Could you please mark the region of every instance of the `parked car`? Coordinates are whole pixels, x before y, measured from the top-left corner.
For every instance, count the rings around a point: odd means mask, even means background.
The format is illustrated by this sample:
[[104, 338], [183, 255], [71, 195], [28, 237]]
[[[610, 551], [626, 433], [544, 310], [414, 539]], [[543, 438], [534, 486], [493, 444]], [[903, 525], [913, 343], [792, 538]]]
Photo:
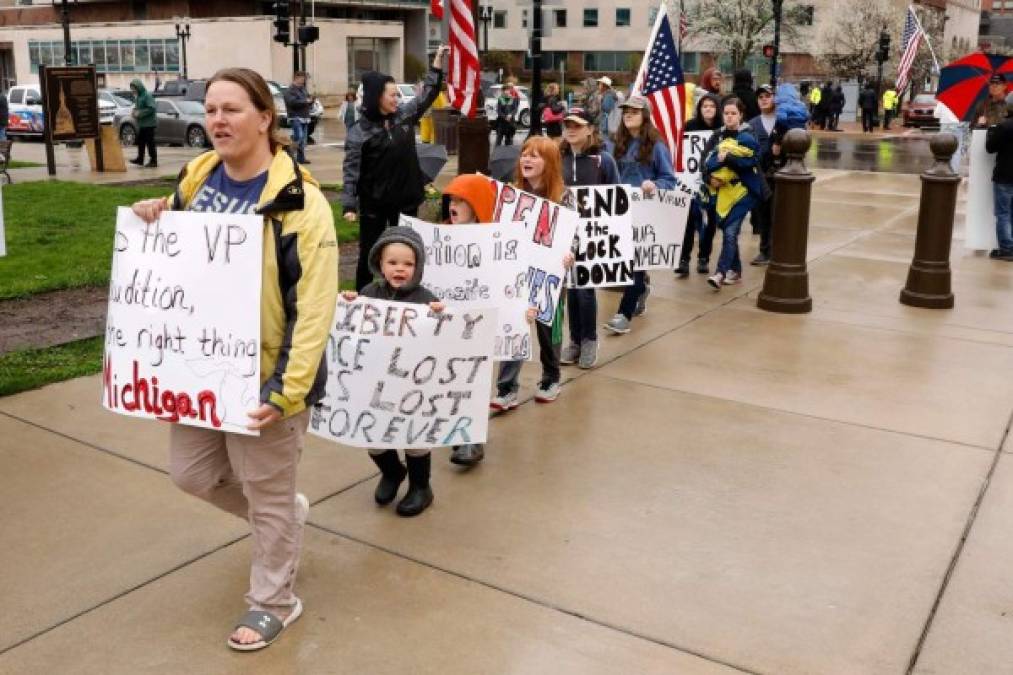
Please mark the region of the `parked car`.
[[158, 97], [182, 97], [194, 100], [203, 101], [206, 85], [206, 79], [184, 79], [180, 78], [175, 80], [167, 80], [161, 83], [161, 86], [152, 92], [153, 96]]
[[[287, 115], [287, 109], [284, 102], [284, 96], [288, 87], [271, 80], [267, 82], [274, 98], [280, 126], [285, 127], [290, 126]], [[311, 107], [308, 134], [312, 136], [320, 119], [324, 116], [324, 108], [319, 99], [315, 99]], [[278, 108], [280, 101], [280, 111]]]
[[[399, 97], [399, 103], [402, 104], [406, 103], [414, 99], [416, 94], [414, 85], [403, 83], [398, 83], [397, 86]], [[355, 105], [357, 110], [361, 108], [363, 91], [361, 83], [357, 88]]]
[[[205, 125], [205, 110], [202, 102], [178, 98], [159, 97], [155, 100], [157, 124], [155, 134], [155, 142], [193, 147], [208, 147], [210, 138]], [[129, 113], [119, 117], [116, 122], [121, 143], [125, 146], [136, 145], [138, 127], [136, 121]]]
[[[9, 109], [7, 135], [11, 137], [41, 137], [44, 129], [44, 118], [40, 88], [38, 84], [13, 85], [7, 92], [8, 105]], [[115, 117], [115, 105], [99, 96], [99, 118], [100, 124], [113, 124]]]
[[902, 112], [903, 126], [907, 127], [938, 126], [938, 120], [933, 114], [937, 105], [937, 101], [934, 94], [930, 92], [925, 92], [915, 96], [913, 100], [904, 103], [902, 107]]
[[108, 103], [114, 105], [114, 119], [124, 114], [129, 114], [133, 107], [134, 103], [132, 99], [128, 99], [118, 94], [117, 91], [105, 89], [99, 89], [98, 94], [100, 100]]
[[[520, 96], [520, 103], [518, 113], [518, 124], [523, 127], [528, 127], [530, 124], [530, 100], [527, 86], [515, 86]], [[498, 84], [490, 86], [484, 105], [487, 118], [491, 122], [497, 118], [497, 100], [502, 92], [503, 85]]]

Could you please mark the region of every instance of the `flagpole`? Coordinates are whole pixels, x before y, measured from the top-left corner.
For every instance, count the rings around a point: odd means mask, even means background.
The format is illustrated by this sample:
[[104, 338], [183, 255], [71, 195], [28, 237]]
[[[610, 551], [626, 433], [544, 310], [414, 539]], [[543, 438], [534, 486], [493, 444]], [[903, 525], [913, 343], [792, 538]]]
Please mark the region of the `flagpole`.
[[[663, 0], [659, 8], [657, 16], [649, 38], [645, 52], [641, 62], [631, 95], [640, 95], [642, 87], [643, 77], [648, 64], [651, 47], [654, 43], [660, 28], [663, 17], [667, 15], [667, 8], [664, 0]], [[681, 57], [681, 49], [680, 51], [680, 59]]]
[[937, 73], [941, 70], [939, 63], [930, 41], [929, 35], [925, 30], [920, 21], [914, 9], [913, 5], [909, 5], [908, 9], [922, 33], [925, 39], [925, 42], [928, 47], [934, 63]]

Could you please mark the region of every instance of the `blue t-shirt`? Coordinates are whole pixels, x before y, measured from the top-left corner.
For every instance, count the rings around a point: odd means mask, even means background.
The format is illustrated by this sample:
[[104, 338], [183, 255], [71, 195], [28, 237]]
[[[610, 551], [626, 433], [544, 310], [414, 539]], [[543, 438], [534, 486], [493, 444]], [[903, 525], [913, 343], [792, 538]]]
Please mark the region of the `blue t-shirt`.
[[235, 181], [228, 177], [223, 164], [219, 163], [211, 173], [192, 201], [189, 208], [192, 211], [205, 212], [251, 214], [255, 212], [268, 177], [267, 170], [248, 181]]

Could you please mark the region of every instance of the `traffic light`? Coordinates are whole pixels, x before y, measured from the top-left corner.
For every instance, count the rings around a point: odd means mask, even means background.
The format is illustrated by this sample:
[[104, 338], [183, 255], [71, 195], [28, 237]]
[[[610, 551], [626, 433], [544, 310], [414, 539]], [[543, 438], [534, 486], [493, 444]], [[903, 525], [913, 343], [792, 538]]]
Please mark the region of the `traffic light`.
[[877, 59], [881, 62], [885, 62], [889, 60], [890, 43], [891, 41], [890, 35], [885, 31], [880, 32]]
[[319, 39], [319, 26], [299, 26], [298, 31], [298, 38], [300, 43], [305, 45], [313, 43]]
[[273, 23], [275, 28], [274, 41], [286, 44], [290, 42], [291, 37], [290, 26], [290, 3], [286, 0], [282, 0], [273, 3], [272, 9], [276, 17]]

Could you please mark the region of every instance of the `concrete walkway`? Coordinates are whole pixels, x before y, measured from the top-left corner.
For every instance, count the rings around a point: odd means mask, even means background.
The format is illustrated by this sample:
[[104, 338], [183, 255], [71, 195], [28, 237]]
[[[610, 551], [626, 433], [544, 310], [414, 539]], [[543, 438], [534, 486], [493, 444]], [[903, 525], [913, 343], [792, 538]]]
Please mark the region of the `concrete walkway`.
[[[371, 503], [375, 471], [364, 452], [310, 439], [301, 467], [300, 487], [313, 501], [299, 585], [307, 612], [276, 645], [257, 655], [232, 654], [223, 643], [242, 607], [251, 545], [244, 524], [176, 491], [166, 475], [166, 427], [102, 412], [98, 376], [0, 399], [0, 493], [3, 497], [0, 638], [0, 673], [520, 673], [908, 673], [957, 674], [1010, 673], [1013, 660], [1013, 444], [1007, 440], [1013, 397], [1013, 265], [964, 254], [960, 212], [953, 255], [955, 310], [918, 310], [897, 304], [913, 249], [919, 186], [915, 176], [822, 171], [816, 185], [810, 239], [812, 315], [782, 317], [754, 308], [763, 273], [747, 266], [745, 284], [714, 294], [698, 274], [683, 282], [657, 271], [648, 312], [624, 338], [603, 335], [600, 366], [590, 372], [568, 368], [562, 396], [551, 406], [529, 402], [492, 422], [487, 460], [469, 473], [452, 468], [442, 450], [434, 458], [435, 505], [419, 519], [405, 520]], [[611, 317], [619, 295], [602, 291], [600, 319]], [[756, 239], [743, 233], [744, 260], [753, 257]], [[524, 369], [524, 394], [530, 397], [536, 368]]]

